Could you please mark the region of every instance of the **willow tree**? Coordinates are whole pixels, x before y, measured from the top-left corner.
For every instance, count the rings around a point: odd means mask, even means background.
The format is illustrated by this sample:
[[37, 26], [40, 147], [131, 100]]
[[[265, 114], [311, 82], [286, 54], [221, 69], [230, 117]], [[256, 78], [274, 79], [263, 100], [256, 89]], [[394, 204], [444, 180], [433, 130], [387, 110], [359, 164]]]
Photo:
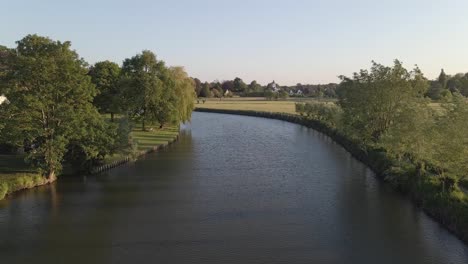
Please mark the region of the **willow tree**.
[[195, 88], [195, 84], [192, 78], [191, 79], [182, 67], [171, 67], [169, 70], [170, 76], [174, 83], [176, 104], [177, 108], [177, 122], [185, 122], [190, 120], [192, 112], [194, 108], [194, 101], [196, 97]]
[[[31, 149], [27, 154], [27, 159], [39, 167], [43, 174], [50, 180], [54, 180], [62, 167], [62, 162], [68, 146], [71, 141], [75, 140], [90, 157], [97, 155], [95, 140], [103, 136], [99, 128], [106, 129], [102, 120], [92, 103], [96, 91], [87, 74], [86, 64], [71, 47], [71, 43], [52, 40], [48, 38], [35, 35], [29, 35], [17, 42], [16, 52], [6, 61], [8, 70], [0, 75], [0, 86], [9, 88], [2, 90], [10, 102], [1, 108], [8, 133], [7, 137], [10, 142], [21, 146], [26, 145]], [[84, 137], [88, 138], [88, 145], [80, 140], [76, 140]], [[89, 118], [94, 120], [93, 128], [89, 127]], [[107, 141], [111, 141], [110, 137], [104, 136]]]
[[343, 120], [348, 131], [354, 135], [366, 141], [371, 141], [376, 142], [392, 125], [401, 113], [403, 113], [406, 105], [413, 102], [415, 98], [422, 97], [427, 90], [428, 84], [421, 72], [417, 67], [412, 71], [406, 70], [398, 60], [395, 60], [393, 67], [389, 67], [373, 62], [371, 70], [362, 70], [358, 73], [354, 73], [352, 78], [341, 76], [342, 81], [338, 90], [339, 99], [339, 103], [344, 112]]

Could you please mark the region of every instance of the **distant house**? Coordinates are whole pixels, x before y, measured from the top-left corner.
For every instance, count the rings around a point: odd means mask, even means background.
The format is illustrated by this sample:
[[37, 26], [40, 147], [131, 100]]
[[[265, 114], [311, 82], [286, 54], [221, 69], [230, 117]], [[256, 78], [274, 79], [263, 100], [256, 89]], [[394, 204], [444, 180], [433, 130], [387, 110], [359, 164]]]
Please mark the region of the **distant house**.
[[303, 91], [301, 90], [293, 91], [295, 90], [290, 90], [289, 95], [292, 96], [303, 96]]
[[279, 92], [279, 88], [277, 84], [273, 81], [272, 86], [273, 92]]
[[230, 90], [226, 90], [224, 93], [225, 98], [226, 97], [232, 95], [232, 92]]
[[273, 82], [268, 84], [267, 86], [267, 90], [269, 90], [275, 93], [280, 91], [280, 88], [275, 82], [274, 80]]

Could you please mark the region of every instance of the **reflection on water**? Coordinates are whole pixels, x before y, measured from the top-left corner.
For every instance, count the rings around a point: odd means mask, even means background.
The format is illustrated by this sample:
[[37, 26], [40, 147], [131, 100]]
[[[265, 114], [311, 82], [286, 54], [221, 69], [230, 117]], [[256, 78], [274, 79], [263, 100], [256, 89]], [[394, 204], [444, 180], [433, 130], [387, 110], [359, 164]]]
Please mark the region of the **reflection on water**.
[[61, 179], [57, 184], [20, 193], [0, 202], [0, 263], [340, 263], [468, 263], [468, 248], [427, 217], [404, 198], [376, 180], [371, 171], [355, 160], [327, 137], [307, 128], [285, 122], [259, 118], [201, 113], [195, 113], [191, 124], [184, 127], [179, 142], [162, 152], [151, 155], [135, 163], [123, 166], [103, 175], [73, 179]]

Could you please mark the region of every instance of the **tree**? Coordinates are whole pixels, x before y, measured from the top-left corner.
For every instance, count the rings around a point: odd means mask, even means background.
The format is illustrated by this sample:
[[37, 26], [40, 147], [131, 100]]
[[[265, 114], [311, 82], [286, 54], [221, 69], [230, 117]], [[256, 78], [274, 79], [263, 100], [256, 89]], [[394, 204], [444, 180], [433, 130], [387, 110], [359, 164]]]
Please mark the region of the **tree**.
[[174, 83], [174, 87], [176, 91], [176, 97], [177, 102], [175, 103], [177, 107], [177, 115], [176, 122], [185, 122], [190, 120], [192, 112], [194, 108], [194, 102], [196, 95], [194, 91], [195, 83], [188, 75], [182, 67], [171, 67], [169, 70], [170, 77]]
[[163, 82], [161, 79], [165, 73], [166, 69], [164, 62], [156, 60], [156, 56], [152, 51], [145, 50], [140, 54], [135, 55], [131, 58], [124, 60], [120, 84], [122, 87], [125, 100], [122, 104], [131, 118], [142, 122], [142, 129], [146, 131], [146, 122], [156, 121], [156, 116], [162, 112], [168, 110], [162, 99], [163, 89]]
[[289, 95], [286, 91], [282, 90], [278, 92], [278, 98], [283, 99], [283, 100], [288, 98], [289, 96]]
[[243, 81], [243, 80], [238, 77], [236, 77], [233, 82], [233, 91], [238, 93], [242, 93], [246, 91], [247, 90], [247, 86]]
[[430, 86], [427, 93], [427, 96], [434, 100], [439, 100], [442, 98], [444, 89], [440, 82], [436, 81], [432, 81], [431, 83], [430, 81]]
[[370, 72], [366, 70], [362, 70], [351, 78], [341, 76], [342, 81], [339, 88], [339, 103], [344, 112], [344, 124], [350, 132], [366, 141], [371, 141], [376, 142], [392, 125], [397, 118], [402, 112], [405, 105], [409, 103], [417, 97], [422, 97], [421, 91], [426, 89], [427, 85], [427, 81], [417, 67], [411, 72], [407, 71], [399, 61], [395, 60], [393, 67], [387, 67], [373, 62]]
[[96, 126], [105, 126], [104, 121], [100, 116], [92, 103], [96, 90], [87, 73], [86, 63], [71, 48], [71, 42], [54, 41], [48, 38], [35, 35], [29, 35], [17, 42], [16, 52], [14, 56], [7, 60], [9, 70], [6, 74], [3, 70], [0, 80], [1, 87], [9, 87], [9, 89], [3, 89], [10, 103], [2, 107], [1, 113], [6, 125], [7, 136], [9, 141], [19, 146], [23, 146], [25, 142], [29, 142], [30, 150], [27, 154], [27, 160], [38, 166], [43, 175], [51, 182], [62, 169], [62, 161], [71, 141], [76, 141], [86, 153], [88, 159], [96, 156], [95, 152], [90, 150], [95, 142], [91, 137], [88, 142], [79, 141], [84, 130], [95, 131], [99, 135], [99, 131], [90, 128], [89, 119], [93, 119]]
[[197, 78], [194, 78], [193, 80], [195, 84], [195, 90], [197, 97], [200, 96], [201, 88], [202, 90], [202, 85], [201, 81]]
[[248, 89], [251, 92], [262, 92], [262, 86], [259, 84], [254, 80], [255, 81], [253, 81], [249, 84]]
[[114, 114], [119, 111], [120, 102], [119, 97], [120, 93], [119, 86], [120, 67], [115, 63], [108, 61], [101, 61], [103, 62], [98, 62], [90, 68], [89, 75], [91, 76], [91, 80], [95, 85], [99, 94], [94, 98], [94, 102], [95, 106], [99, 109], [101, 113], [110, 113], [112, 123], [114, 120]]
[[202, 88], [199, 96], [201, 97], [210, 98], [213, 96], [213, 95], [210, 88], [210, 84], [208, 82], [204, 82], [206, 83], [202, 84]]
[[234, 90], [234, 82], [232, 81], [224, 81], [222, 84], [222, 88], [224, 92], [228, 91], [233, 92]]
[[448, 78], [444, 71], [444, 69], [441, 69], [441, 72], [438, 78], [438, 82], [439, 82], [443, 89], [446, 89], [447, 85], [447, 82]]

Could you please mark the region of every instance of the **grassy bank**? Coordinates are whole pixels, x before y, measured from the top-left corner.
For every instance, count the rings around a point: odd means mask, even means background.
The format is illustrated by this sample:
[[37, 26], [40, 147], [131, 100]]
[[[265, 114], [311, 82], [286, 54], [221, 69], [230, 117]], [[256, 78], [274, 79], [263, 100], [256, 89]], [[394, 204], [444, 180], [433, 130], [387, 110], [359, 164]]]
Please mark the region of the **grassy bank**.
[[[24, 160], [25, 156], [23, 155], [0, 155], [0, 201], [7, 195], [17, 191], [43, 185], [48, 183], [45, 178], [41, 176], [37, 170], [27, 164]], [[131, 151], [135, 151], [134, 156], [136, 157], [152, 151], [175, 140], [179, 134], [179, 130], [178, 126], [168, 126], [161, 129], [155, 127], [148, 127], [148, 131], [142, 131], [141, 128], [136, 128], [132, 130], [131, 134], [136, 146], [136, 150], [128, 150], [120, 152], [105, 158], [103, 166], [108, 166], [105, 168], [112, 168], [107, 165], [114, 164], [120, 164], [125, 163], [121, 161], [132, 160], [127, 156], [132, 155]]]
[[320, 121], [286, 113], [275, 113], [260, 111], [240, 110], [205, 108], [198, 107], [195, 111], [232, 114], [263, 117], [282, 120], [303, 125], [314, 129], [328, 136], [343, 147], [357, 159], [364, 163], [374, 171], [379, 178], [389, 183], [396, 189], [407, 195], [429, 215], [466, 243], [468, 243], [468, 196], [458, 189], [450, 192], [444, 191], [444, 185], [442, 181], [436, 177], [424, 177], [418, 176], [418, 168], [414, 165], [409, 163], [399, 164], [386, 155], [382, 149], [377, 149], [364, 145], [352, 140], [336, 129]]
[[331, 99], [300, 98], [290, 98], [286, 100], [271, 101], [264, 98], [259, 97], [257, 98], [223, 98], [222, 100], [213, 98], [205, 99], [205, 103], [203, 103], [202, 99], [198, 99], [199, 103], [195, 105], [198, 107], [212, 109], [236, 110], [243, 109], [241, 110], [260, 111], [266, 112], [281, 113], [296, 114], [295, 109], [295, 103], [300, 102], [333, 102], [337, 100]]

